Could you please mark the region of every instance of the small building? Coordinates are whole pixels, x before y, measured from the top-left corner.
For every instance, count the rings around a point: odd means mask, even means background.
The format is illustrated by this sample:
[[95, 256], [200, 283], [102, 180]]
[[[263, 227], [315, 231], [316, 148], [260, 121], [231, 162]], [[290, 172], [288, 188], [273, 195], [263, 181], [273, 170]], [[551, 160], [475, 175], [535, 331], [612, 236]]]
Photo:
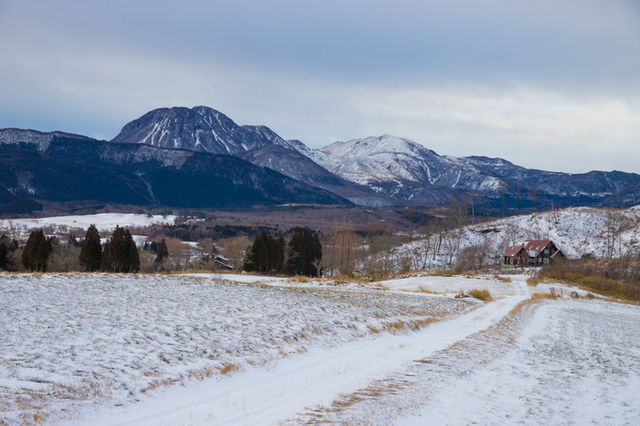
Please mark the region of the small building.
[[504, 260], [505, 267], [533, 267], [551, 263], [556, 259], [565, 257], [564, 253], [550, 240], [527, 240], [521, 245], [509, 247], [503, 256]]

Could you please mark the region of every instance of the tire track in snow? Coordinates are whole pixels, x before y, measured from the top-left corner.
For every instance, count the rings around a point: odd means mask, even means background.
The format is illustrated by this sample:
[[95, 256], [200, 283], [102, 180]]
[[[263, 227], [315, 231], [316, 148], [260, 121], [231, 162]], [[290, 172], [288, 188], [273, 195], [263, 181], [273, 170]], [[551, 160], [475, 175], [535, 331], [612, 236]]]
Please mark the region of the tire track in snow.
[[452, 320], [435, 323], [417, 332], [403, 335], [384, 334], [374, 340], [363, 340], [328, 349], [314, 350], [298, 357], [282, 360], [272, 371], [258, 370], [246, 371], [220, 381], [208, 380], [186, 388], [171, 387], [164, 390], [163, 395], [126, 408], [103, 412], [99, 419], [88, 419], [86, 424], [103, 425], [163, 425], [204, 424], [227, 425], [267, 424], [288, 418], [310, 406], [331, 403], [338, 395], [357, 391], [375, 379], [381, 379], [417, 359], [422, 359], [494, 324], [507, 315], [526, 295], [505, 297]]

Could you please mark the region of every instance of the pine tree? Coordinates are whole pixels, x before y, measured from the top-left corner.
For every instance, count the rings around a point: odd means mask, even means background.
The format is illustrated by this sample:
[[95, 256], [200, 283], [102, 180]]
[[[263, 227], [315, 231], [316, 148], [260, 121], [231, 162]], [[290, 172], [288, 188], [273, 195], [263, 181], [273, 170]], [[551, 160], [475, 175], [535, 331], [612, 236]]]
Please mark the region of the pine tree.
[[90, 272], [96, 271], [100, 269], [102, 262], [102, 248], [100, 240], [100, 236], [96, 227], [92, 223], [86, 233], [79, 257], [80, 264], [86, 268]]
[[7, 257], [9, 250], [7, 246], [3, 240], [1, 243], [0, 241], [0, 269], [5, 270], [7, 269]]
[[47, 240], [42, 230], [36, 230], [31, 233], [28, 239], [25, 247], [23, 251], [21, 260], [24, 267], [31, 271], [46, 272], [47, 264], [47, 260], [52, 250], [52, 246], [51, 241]]
[[159, 263], [163, 261], [167, 258], [169, 254], [168, 249], [166, 242], [167, 241], [163, 238], [159, 244], [158, 243], [157, 254], [155, 261], [155, 262]]
[[105, 268], [110, 271], [119, 273], [138, 272], [140, 263], [138, 250], [128, 229], [124, 229], [117, 226], [112, 235], [112, 237], [104, 247], [103, 256], [103, 264]]
[[293, 236], [289, 243], [288, 254], [285, 271], [289, 274], [293, 275], [318, 276], [320, 272], [317, 267], [322, 259], [322, 248], [317, 233], [312, 235], [307, 228], [303, 230], [296, 228]]
[[246, 271], [254, 271], [264, 273], [283, 273], [285, 266], [285, 256], [284, 249], [286, 245], [284, 239], [281, 235], [276, 239], [270, 236], [263, 230], [255, 239], [246, 256], [243, 268]]

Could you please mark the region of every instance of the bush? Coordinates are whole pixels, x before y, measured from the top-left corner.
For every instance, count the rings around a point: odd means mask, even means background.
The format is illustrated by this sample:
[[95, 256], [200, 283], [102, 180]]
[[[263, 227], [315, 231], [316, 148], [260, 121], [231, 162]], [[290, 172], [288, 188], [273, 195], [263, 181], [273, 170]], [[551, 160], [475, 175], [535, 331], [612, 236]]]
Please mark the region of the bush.
[[536, 276], [537, 277], [533, 277], [527, 278], [526, 283], [527, 285], [536, 287], [541, 281], [540, 278]]
[[479, 244], [466, 247], [459, 252], [456, 258], [455, 270], [459, 272], [468, 271], [476, 271], [484, 269], [487, 266], [488, 252], [487, 248], [485, 244]]

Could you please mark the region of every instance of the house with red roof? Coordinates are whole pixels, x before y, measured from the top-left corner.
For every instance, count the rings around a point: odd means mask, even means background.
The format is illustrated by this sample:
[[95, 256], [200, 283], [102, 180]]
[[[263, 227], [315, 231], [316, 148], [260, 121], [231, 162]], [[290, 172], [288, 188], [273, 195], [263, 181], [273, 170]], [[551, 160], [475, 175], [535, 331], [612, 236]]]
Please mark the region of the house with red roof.
[[503, 255], [505, 267], [533, 267], [551, 263], [555, 260], [561, 258], [566, 258], [560, 249], [550, 240], [527, 240], [521, 245], [509, 247]]

